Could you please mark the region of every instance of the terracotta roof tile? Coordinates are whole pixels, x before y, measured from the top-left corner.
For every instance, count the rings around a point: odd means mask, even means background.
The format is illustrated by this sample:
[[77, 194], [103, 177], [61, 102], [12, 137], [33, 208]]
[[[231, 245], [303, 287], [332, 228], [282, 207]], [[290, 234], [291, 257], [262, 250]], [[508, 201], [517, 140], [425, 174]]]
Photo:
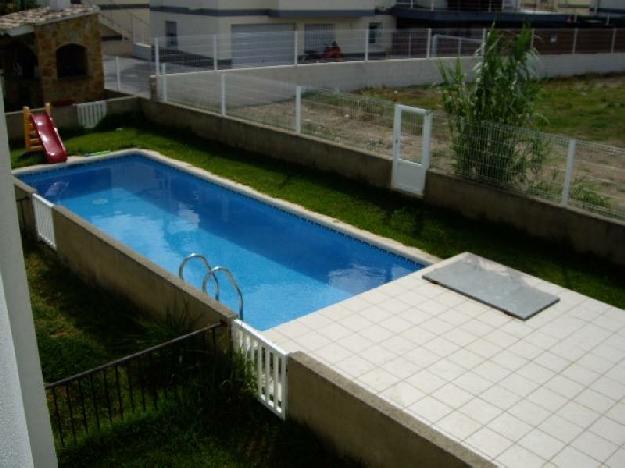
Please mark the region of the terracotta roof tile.
[[62, 10], [55, 11], [47, 7], [41, 8], [36, 8], [17, 12], [2, 16], [0, 16], [0, 32], [8, 31], [14, 29], [24, 26], [38, 25], [90, 14], [94, 13], [98, 11], [97, 7], [81, 5], [73, 5]]

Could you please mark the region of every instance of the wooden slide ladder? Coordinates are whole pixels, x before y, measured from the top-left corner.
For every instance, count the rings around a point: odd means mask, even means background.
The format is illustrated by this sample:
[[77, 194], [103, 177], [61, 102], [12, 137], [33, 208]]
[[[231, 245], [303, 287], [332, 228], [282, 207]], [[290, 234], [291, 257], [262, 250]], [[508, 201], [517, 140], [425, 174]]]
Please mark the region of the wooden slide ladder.
[[[31, 115], [31, 111], [29, 107], [23, 107], [24, 142], [25, 144], [26, 152], [42, 151], [44, 148], [36, 130]], [[51, 107], [50, 103], [45, 103], [45, 109], [46, 113], [51, 116]]]

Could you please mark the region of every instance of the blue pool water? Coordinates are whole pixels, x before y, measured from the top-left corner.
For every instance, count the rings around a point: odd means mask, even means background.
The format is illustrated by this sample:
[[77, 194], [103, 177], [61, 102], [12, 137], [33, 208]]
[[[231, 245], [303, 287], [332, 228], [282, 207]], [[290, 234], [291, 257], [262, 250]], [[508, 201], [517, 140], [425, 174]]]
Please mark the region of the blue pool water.
[[[51, 202], [64, 206], [112, 237], [175, 275], [184, 256], [194, 252], [204, 254], [213, 266], [220, 265], [230, 268], [239, 283], [245, 299], [245, 321], [259, 330], [264, 330], [338, 302], [420, 269], [423, 265], [365, 243], [152, 159], [136, 154], [38, 173], [24, 174], [19, 177]], [[206, 270], [194, 259], [184, 272], [187, 280], [199, 287]], [[222, 301], [234, 311], [238, 310], [237, 296], [224, 278], [222, 283]]]

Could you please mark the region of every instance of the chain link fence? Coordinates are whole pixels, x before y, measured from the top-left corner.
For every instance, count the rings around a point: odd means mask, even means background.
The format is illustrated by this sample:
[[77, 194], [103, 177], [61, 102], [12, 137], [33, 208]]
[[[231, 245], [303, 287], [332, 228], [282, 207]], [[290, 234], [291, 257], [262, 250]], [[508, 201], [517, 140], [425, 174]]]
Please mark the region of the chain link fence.
[[[434, 114], [431, 142], [431, 167], [439, 172], [451, 174], [526, 195], [616, 218], [625, 219], [625, 149], [525, 129], [491, 123], [467, 124], [440, 112]], [[217, 113], [329, 141], [389, 159], [393, 159], [393, 143], [395, 102], [333, 90], [299, 86], [294, 83], [263, 79], [230, 72], [226, 73], [186, 73], [161, 76], [159, 84], [162, 99], [168, 102]], [[423, 119], [415, 114], [405, 114], [399, 131], [402, 160], [420, 161], [422, 142]]]
[[[177, 36], [156, 37], [151, 40], [151, 45], [142, 49], [146, 56], [144, 60], [121, 57], [105, 57], [106, 88], [113, 90], [145, 96], [149, 95], [149, 81], [151, 75], [273, 66], [355, 61], [366, 62], [380, 60], [426, 58], [470, 57], [478, 53], [487, 32], [484, 28], [463, 29], [451, 28], [390, 29], [384, 28], [357, 29], [353, 30], [335, 29], [333, 25], [313, 24], [299, 30], [239, 32], [211, 35]], [[533, 44], [540, 54], [556, 55], [567, 54], [625, 53], [625, 29], [609, 28], [569, 29], [533, 29]], [[519, 33], [519, 29], [504, 29], [504, 33], [512, 37]]]

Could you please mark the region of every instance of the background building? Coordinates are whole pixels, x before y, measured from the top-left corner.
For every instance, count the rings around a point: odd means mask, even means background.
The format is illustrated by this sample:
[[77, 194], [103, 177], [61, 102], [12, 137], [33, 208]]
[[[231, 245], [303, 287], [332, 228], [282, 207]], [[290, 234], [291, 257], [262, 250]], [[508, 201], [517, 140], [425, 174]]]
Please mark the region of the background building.
[[104, 92], [104, 77], [103, 72], [98, 8], [81, 5], [70, 5], [67, 0], [52, 6], [25, 10], [0, 17], [0, 60], [2, 67], [7, 110], [18, 109], [25, 105], [35, 107], [47, 102], [59, 105], [101, 99]]

